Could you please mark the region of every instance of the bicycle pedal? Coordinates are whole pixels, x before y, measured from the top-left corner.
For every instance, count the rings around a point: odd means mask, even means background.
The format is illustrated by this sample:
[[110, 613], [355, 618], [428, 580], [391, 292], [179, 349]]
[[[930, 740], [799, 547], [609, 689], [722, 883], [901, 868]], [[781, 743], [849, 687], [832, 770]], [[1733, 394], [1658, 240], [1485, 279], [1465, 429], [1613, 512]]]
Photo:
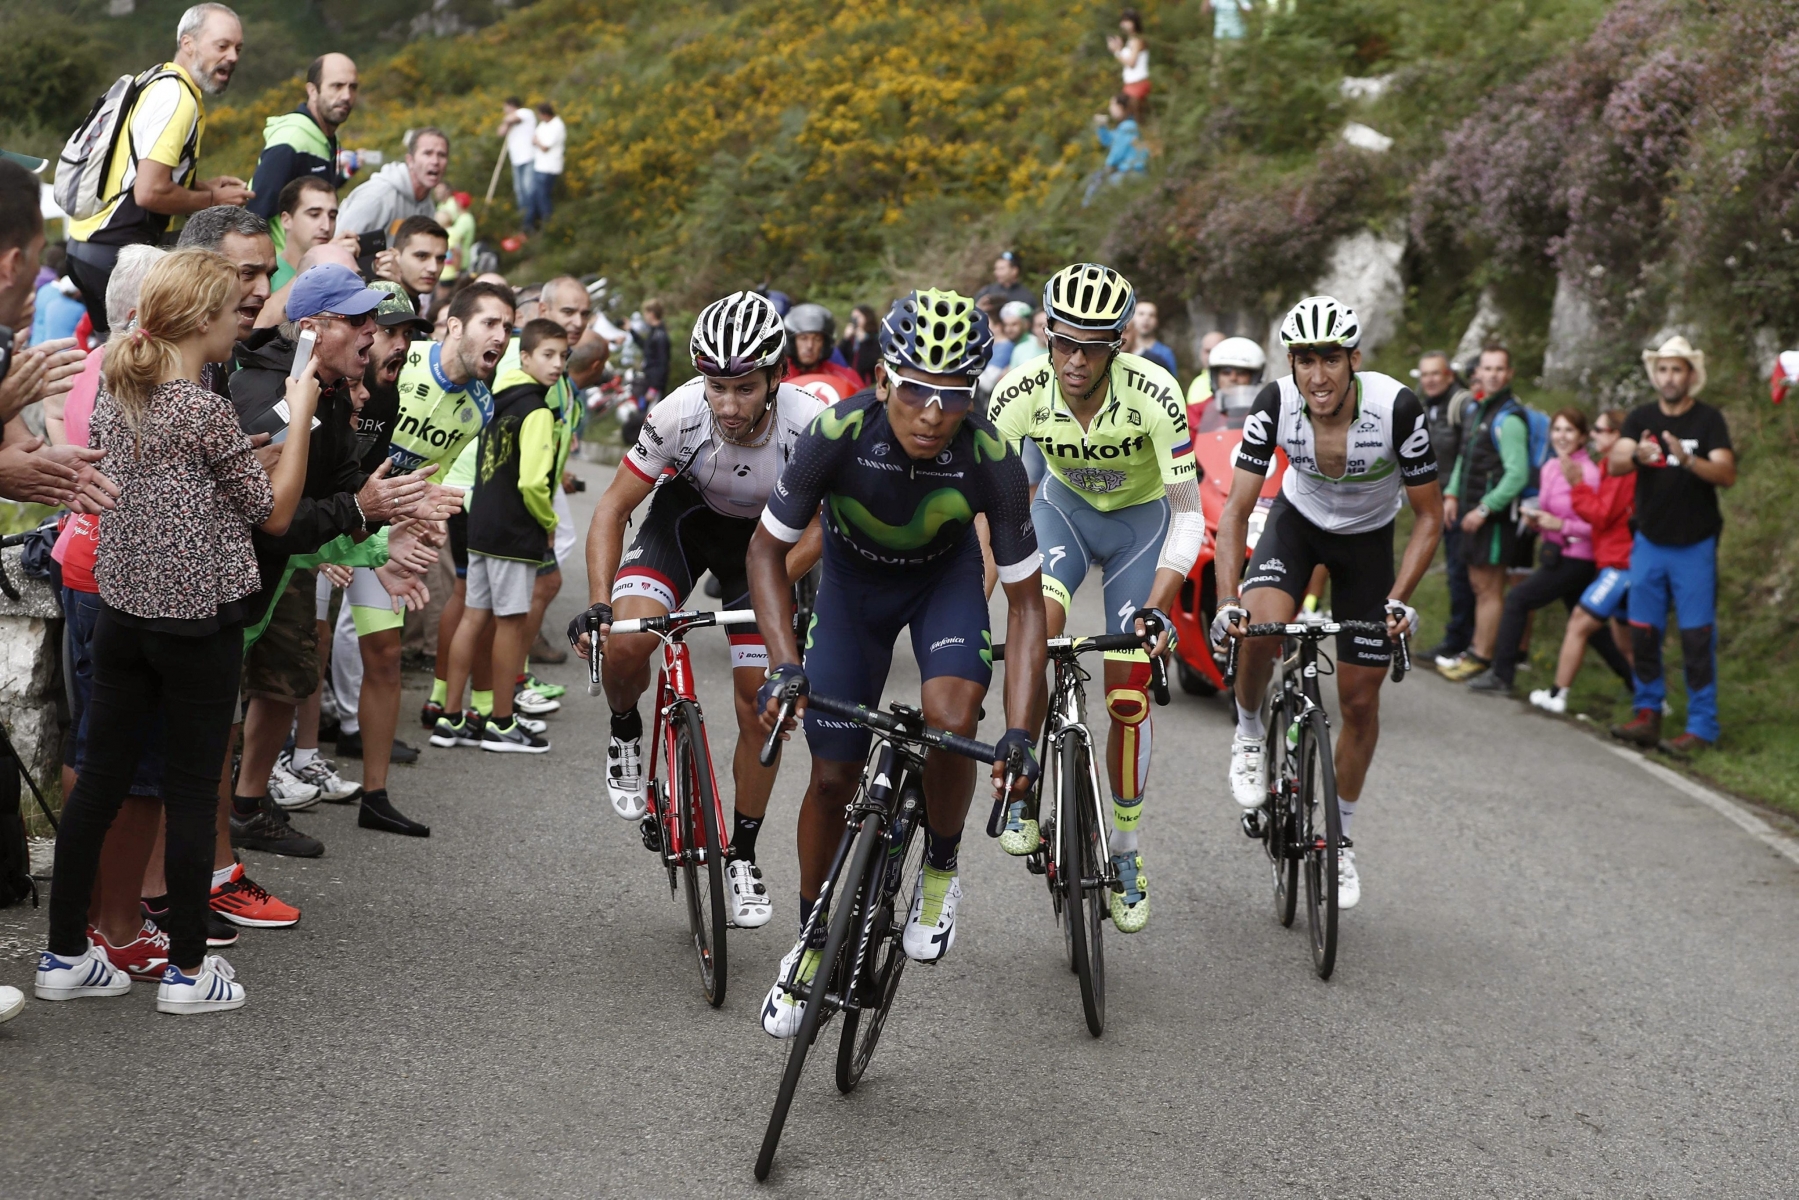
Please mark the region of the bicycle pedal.
[[1039, 875], [1045, 875], [1047, 871], [1046, 855], [1040, 850], [1031, 854], [1024, 859], [1027, 870], [1031, 873]]
[[652, 852], [659, 853], [663, 852], [663, 842], [659, 822], [653, 814], [643, 818], [640, 824], [640, 834], [645, 848]]
[[1240, 824], [1246, 837], [1257, 840], [1262, 840], [1265, 836], [1263, 825], [1263, 810], [1258, 808], [1241, 813]]

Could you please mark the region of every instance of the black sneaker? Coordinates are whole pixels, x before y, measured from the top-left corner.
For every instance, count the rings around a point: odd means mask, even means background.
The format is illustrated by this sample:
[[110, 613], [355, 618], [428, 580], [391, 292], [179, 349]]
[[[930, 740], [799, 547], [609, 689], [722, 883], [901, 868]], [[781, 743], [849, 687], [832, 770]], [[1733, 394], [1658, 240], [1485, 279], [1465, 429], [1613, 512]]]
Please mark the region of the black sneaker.
[[[237, 927], [209, 907], [206, 914], [206, 945], [212, 949], [233, 946], [238, 940], [239, 936]], [[155, 922], [160, 929], [166, 929], [169, 910], [167, 894], [159, 897], [140, 899], [140, 908], [145, 919]]]
[[430, 744], [439, 748], [468, 747], [480, 747], [485, 723], [483, 716], [474, 710], [467, 710], [455, 722], [446, 716], [439, 719], [429, 740]]
[[1513, 689], [1511, 684], [1501, 679], [1492, 669], [1488, 668], [1472, 679], [1466, 685], [1470, 691], [1484, 694], [1501, 695], [1509, 695]]
[[421, 707], [421, 721], [423, 728], [429, 731], [434, 729], [438, 721], [446, 715], [445, 709], [441, 705], [429, 700]]
[[[339, 758], [363, 758], [363, 742], [361, 732], [343, 734], [335, 740], [336, 753]], [[418, 761], [420, 754], [419, 750], [395, 738], [389, 760], [393, 764], [413, 764]]]
[[231, 844], [236, 848], [256, 850], [283, 856], [315, 858], [324, 854], [324, 844], [318, 839], [301, 833], [292, 826], [287, 815], [270, 801], [265, 801], [263, 807], [246, 819], [233, 812], [230, 818]]
[[511, 720], [503, 728], [493, 720], [488, 720], [484, 725], [481, 735], [481, 749], [489, 751], [540, 754], [549, 751], [551, 747], [548, 741], [527, 731], [515, 720]]

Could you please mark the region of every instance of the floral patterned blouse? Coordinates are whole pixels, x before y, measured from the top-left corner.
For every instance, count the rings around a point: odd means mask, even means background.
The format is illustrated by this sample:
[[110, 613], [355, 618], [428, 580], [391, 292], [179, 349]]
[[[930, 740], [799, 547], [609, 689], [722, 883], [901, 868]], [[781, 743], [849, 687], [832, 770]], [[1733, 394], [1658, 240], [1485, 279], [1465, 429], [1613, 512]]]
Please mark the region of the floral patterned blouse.
[[108, 451], [99, 466], [122, 489], [116, 507], [102, 516], [95, 574], [102, 600], [112, 609], [146, 620], [214, 622], [222, 609], [259, 591], [260, 578], [250, 532], [273, 513], [271, 481], [239, 428], [230, 401], [191, 381], [175, 380], [156, 386], [138, 430], [132, 430], [112, 395], [102, 386], [92, 418], [90, 444]]

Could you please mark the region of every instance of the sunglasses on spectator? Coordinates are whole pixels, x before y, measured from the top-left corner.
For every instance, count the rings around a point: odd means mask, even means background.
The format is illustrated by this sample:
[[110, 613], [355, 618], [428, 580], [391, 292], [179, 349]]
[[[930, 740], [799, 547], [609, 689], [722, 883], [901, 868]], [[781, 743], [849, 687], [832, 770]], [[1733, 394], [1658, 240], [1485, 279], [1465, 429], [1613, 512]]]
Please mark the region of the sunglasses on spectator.
[[1594, 434], [1603, 434], [1616, 432], [1618, 431], [1608, 425], [1599, 425], [1595, 424], [1592, 430]]
[[332, 313], [321, 313], [316, 315], [320, 319], [327, 319], [343, 321], [353, 328], [359, 328], [374, 319], [375, 313], [372, 311], [351, 315], [347, 315]]
[[1061, 354], [1070, 356], [1078, 352], [1085, 352], [1089, 357], [1118, 351], [1122, 344], [1122, 338], [1106, 341], [1091, 341], [1077, 339], [1053, 332], [1049, 334], [1051, 348]]
[[942, 386], [901, 377], [892, 367], [883, 364], [891, 385], [899, 399], [911, 408], [923, 409], [935, 402], [946, 415], [965, 414], [972, 406], [977, 386]]

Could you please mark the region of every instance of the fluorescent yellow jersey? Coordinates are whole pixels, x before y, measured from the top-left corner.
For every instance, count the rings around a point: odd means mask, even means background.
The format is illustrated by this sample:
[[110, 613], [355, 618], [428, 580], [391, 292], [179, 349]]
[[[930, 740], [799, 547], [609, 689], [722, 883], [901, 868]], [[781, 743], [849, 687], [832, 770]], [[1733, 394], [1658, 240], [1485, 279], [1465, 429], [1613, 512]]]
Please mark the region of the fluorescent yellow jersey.
[[1057, 377], [1047, 354], [1011, 370], [997, 383], [989, 404], [989, 419], [1003, 437], [1016, 448], [1027, 436], [1037, 443], [1052, 474], [1103, 513], [1161, 499], [1167, 485], [1196, 480], [1197, 471], [1181, 393], [1175, 380], [1161, 367], [1140, 356], [1118, 352], [1109, 369], [1108, 399], [1085, 431], [1060, 397]]

